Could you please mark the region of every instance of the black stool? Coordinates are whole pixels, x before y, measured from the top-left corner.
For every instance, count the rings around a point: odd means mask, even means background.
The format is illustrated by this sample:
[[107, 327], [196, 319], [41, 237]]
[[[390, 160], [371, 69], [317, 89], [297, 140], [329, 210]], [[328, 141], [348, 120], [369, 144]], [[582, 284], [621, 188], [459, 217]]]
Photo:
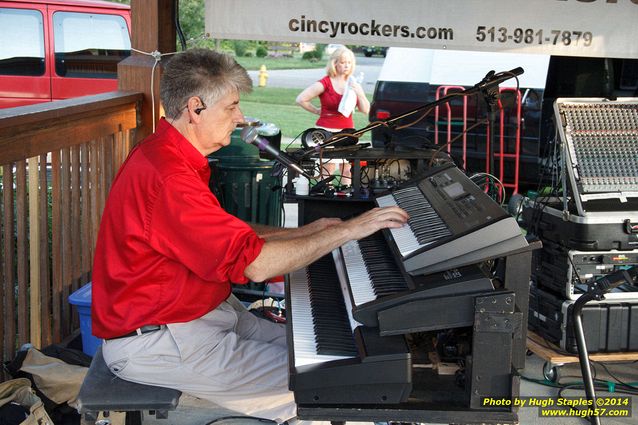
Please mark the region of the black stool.
[[176, 409], [181, 394], [178, 390], [129, 382], [116, 377], [108, 368], [103, 359], [101, 346], [99, 347], [93, 358], [89, 369], [81, 387], [78, 398], [79, 412], [84, 415], [87, 421], [93, 421], [97, 420], [99, 412], [126, 412], [126, 425], [142, 425], [142, 411], [148, 411], [159, 419], [165, 419], [168, 415], [168, 411]]

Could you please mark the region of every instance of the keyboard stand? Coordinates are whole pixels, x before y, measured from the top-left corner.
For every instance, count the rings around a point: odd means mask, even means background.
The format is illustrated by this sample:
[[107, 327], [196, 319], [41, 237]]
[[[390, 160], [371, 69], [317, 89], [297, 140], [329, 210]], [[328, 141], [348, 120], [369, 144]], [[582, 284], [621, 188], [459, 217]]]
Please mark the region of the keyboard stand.
[[[519, 396], [520, 378], [518, 372], [524, 368], [525, 362], [528, 305], [529, 301], [529, 281], [532, 251], [541, 247], [540, 242], [534, 241], [527, 247], [503, 257], [504, 287], [490, 295], [480, 294], [475, 298], [475, 318], [473, 326], [472, 365], [466, 365], [470, 370], [471, 384], [465, 386], [468, 390], [456, 385], [454, 376], [442, 376], [429, 369], [413, 368], [413, 390], [407, 402], [395, 405], [339, 405], [298, 405], [298, 415], [301, 419], [331, 421], [335, 423], [346, 421], [381, 421], [443, 423], [474, 423], [513, 424], [518, 423], [517, 407], [482, 407], [482, 401], [484, 397], [512, 399]], [[503, 347], [497, 351], [493, 347]]]

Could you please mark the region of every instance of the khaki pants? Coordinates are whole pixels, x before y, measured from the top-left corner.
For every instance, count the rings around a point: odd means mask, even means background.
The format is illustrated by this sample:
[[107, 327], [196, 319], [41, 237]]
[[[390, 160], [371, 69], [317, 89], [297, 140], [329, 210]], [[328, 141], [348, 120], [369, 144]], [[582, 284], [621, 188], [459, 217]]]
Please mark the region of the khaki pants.
[[241, 306], [234, 306], [227, 301], [201, 318], [186, 323], [168, 324], [166, 329], [137, 336], [104, 341], [103, 356], [112, 372], [123, 379], [144, 384], [174, 388], [200, 398], [209, 400], [218, 405], [247, 415], [261, 417], [283, 422], [296, 416], [296, 406], [293, 395], [288, 389], [288, 365], [285, 326], [257, 318]]

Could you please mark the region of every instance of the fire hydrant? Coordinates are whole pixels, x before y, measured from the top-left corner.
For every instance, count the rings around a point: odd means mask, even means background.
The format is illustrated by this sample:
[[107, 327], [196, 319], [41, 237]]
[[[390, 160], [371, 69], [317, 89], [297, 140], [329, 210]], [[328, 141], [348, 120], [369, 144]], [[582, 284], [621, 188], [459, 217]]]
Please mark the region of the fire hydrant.
[[259, 71], [258, 78], [258, 83], [259, 87], [264, 87], [266, 86], [266, 82], [268, 78], [268, 75], [266, 67], [264, 64], [262, 64]]

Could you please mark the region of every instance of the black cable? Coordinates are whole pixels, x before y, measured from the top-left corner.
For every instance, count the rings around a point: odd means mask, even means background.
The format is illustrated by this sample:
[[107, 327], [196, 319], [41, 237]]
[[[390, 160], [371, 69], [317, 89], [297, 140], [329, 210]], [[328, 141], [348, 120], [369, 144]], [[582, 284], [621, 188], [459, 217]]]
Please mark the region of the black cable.
[[549, 206], [549, 197], [537, 197], [534, 201], [534, 205], [531, 218], [527, 229], [530, 233], [534, 235], [539, 236], [540, 225], [543, 215], [545, 208]]
[[[434, 149], [438, 146], [433, 143], [431, 139], [426, 136], [419, 134], [410, 134], [401, 137], [401, 149], [406, 149], [412, 151], [416, 151], [422, 149]], [[409, 144], [413, 139], [417, 141], [411, 147]], [[418, 141], [420, 144], [416, 145]]]
[[252, 419], [260, 422], [277, 424], [277, 422], [273, 420], [269, 419], [251, 416], [231, 415], [227, 416], [226, 416], [218, 418], [206, 423], [205, 425], [210, 425], [218, 422], [223, 420], [232, 419]]
[[262, 308], [266, 309], [265, 308], [266, 302], [266, 289], [269, 282], [269, 280], [263, 282], [262, 297]]
[[[600, 381], [594, 385], [594, 389], [596, 393], [604, 392], [612, 394], [621, 394], [634, 395], [638, 394], [638, 392], [630, 391], [609, 391], [609, 387], [605, 383]], [[563, 394], [564, 391], [571, 390], [576, 390], [588, 392], [586, 388], [584, 381], [583, 383], [577, 383], [566, 385], [559, 390], [557, 396], [559, 398], [566, 398]], [[570, 410], [571, 409], [582, 412], [592, 408], [589, 406], [583, 408], [576, 406], [570, 406]], [[600, 423], [600, 416], [588, 416], [590, 422], [596, 423]]]
[[505, 188], [502, 182], [494, 175], [483, 172], [479, 172], [469, 177], [471, 181], [481, 188], [487, 190], [486, 193], [499, 204], [502, 206], [506, 197], [506, 193]]
[[[557, 141], [558, 137], [558, 132], [556, 128], [554, 136], [554, 143], [547, 143], [543, 146], [545, 150], [539, 156], [545, 159], [541, 163], [542, 174], [540, 176], [537, 186], [536, 191], [538, 195], [534, 201], [534, 208], [531, 214], [530, 220], [527, 224], [527, 230], [532, 234], [538, 236], [539, 225], [542, 219], [544, 209], [548, 206], [550, 197], [557, 196], [561, 185], [560, 173], [557, 166], [559, 159], [557, 156], [560, 152]], [[541, 188], [549, 177], [552, 184], [549, 191], [545, 196], [541, 194], [546, 191]], [[548, 153], [551, 144], [554, 150], [553, 156]]]
[[[541, 165], [543, 172], [537, 186], [537, 192], [540, 192], [545, 177], [549, 174], [552, 179], [556, 178], [556, 185], [560, 180], [560, 172], [557, 165], [557, 160], [559, 160], [560, 151], [559, 146], [560, 146], [558, 129], [555, 124], [555, 119], [551, 119], [554, 124], [554, 133], [553, 140], [550, 139], [543, 147], [544, 150], [538, 156], [545, 159], [541, 161]], [[543, 161], [551, 161], [549, 166], [544, 166]], [[551, 155], [549, 151], [550, 147], [554, 149]], [[553, 174], [551, 170], [556, 170]], [[557, 187], [552, 184], [552, 188]]]
[[[603, 367], [607, 373], [609, 375], [618, 383], [622, 385], [626, 386], [629, 388], [634, 388], [638, 391], [638, 385], [635, 385], [627, 383], [620, 379], [611, 372], [603, 362], [591, 361], [591, 362], [595, 367], [595, 365], [599, 365]], [[635, 360], [634, 362], [631, 363], [635, 363]]]
[[542, 339], [545, 346], [547, 348], [551, 350], [556, 352], [557, 354], [576, 357], [576, 354], [567, 351], [555, 345], [550, 341], [545, 338], [545, 337], [538, 335]]
[[[479, 126], [490, 122], [486, 120], [481, 120], [472, 125], [456, 136], [448, 142], [442, 144], [439, 148], [435, 150], [428, 164], [428, 166], [432, 167], [435, 159], [442, 151], [445, 147], [450, 146], [468, 132], [473, 129]], [[451, 154], [448, 154], [448, 157], [451, 158]]]
[[[613, 391], [609, 391], [609, 386], [607, 385], [607, 381], [602, 381], [598, 380], [595, 385], [596, 392], [603, 392], [611, 394], [619, 394], [634, 395], [638, 395], [638, 391], [631, 389], [624, 389]], [[569, 390], [576, 390], [581, 391], [585, 390], [584, 384], [581, 382], [573, 383], [561, 386], [559, 391], [557, 394], [558, 397], [564, 398], [563, 392]]]
[[[370, 177], [368, 173], [369, 171], [369, 167], [367, 166], [365, 167], [361, 167], [360, 172], [360, 176], [359, 178], [362, 185], [369, 185], [370, 181]], [[364, 178], [365, 176], [365, 180], [364, 182]]]
[[179, 0], [177, 0], [173, 2], [174, 6], [174, 13], [175, 23], [177, 34], [179, 38], [182, 51], [188, 50], [187, 49], [185, 37], [182, 30], [179, 17]]
[[554, 388], [561, 388], [565, 386], [565, 384], [561, 384], [557, 382], [554, 382], [543, 379], [544, 380], [529, 377], [522, 375], [521, 374], [521, 379], [541, 385]]
[[[553, 388], [558, 388], [559, 390], [556, 397], [564, 397], [563, 392], [567, 390], [584, 390], [584, 386], [582, 382], [572, 382], [563, 384], [556, 382], [552, 382], [544, 379], [542, 380], [521, 375], [521, 379], [540, 385]], [[635, 386], [632, 386], [627, 389], [616, 387], [616, 391], [610, 392], [606, 381], [598, 380], [596, 382], [596, 389], [600, 392], [606, 392], [612, 394], [617, 394], [638, 395], [638, 391], [634, 390]]]
[[[580, 278], [580, 277], [577, 272], [577, 269], [573, 260], [568, 254], [567, 257], [572, 267], [572, 275], [570, 279], [572, 286], [575, 279], [577, 281], [579, 285], [584, 286], [585, 284]], [[590, 284], [586, 285], [591, 287], [591, 285]]]
[[302, 131], [296, 136], [292, 139], [291, 140], [288, 144], [284, 149], [284, 151], [288, 149], [304, 132], [305, 131]]
[[286, 227], [287, 222], [286, 213], [285, 203], [286, 205], [285, 198], [286, 200], [285, 192], [286, 191], [282, 190], [281, 201], [281, 226], [279, 227], [286, 228]]

